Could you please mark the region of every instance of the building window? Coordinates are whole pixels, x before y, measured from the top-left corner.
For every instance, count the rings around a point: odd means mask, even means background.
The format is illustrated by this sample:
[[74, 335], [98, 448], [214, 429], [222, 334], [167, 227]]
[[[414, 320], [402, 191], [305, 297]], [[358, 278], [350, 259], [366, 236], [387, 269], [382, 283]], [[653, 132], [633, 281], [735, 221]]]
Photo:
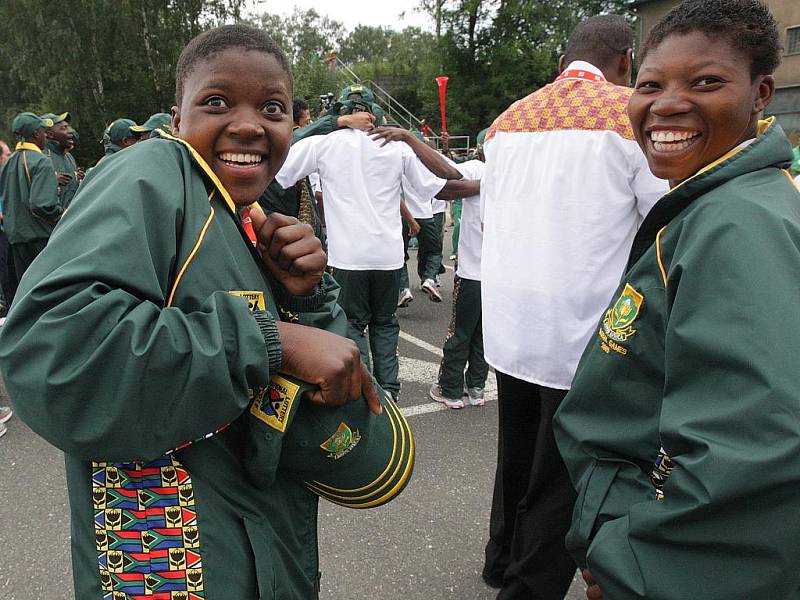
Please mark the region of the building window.
[[800, 54], [800, 25], [792, 27], [787, 28], [786, 46], [786, 54]]

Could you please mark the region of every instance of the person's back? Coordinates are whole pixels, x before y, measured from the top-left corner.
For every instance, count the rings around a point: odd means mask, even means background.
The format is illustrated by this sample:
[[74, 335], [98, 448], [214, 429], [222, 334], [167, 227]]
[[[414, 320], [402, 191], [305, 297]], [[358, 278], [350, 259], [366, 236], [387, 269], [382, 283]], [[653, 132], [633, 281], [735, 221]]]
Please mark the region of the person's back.
[[[61, 211], [57, 209], [56, 179], [51, 161], [39, 149], [28, 143], [17, 144], [17, 149], [8, 160], [3, 170], [0, 185], [4, 202], [4, 227], [11, 244], [49, 238]], [[42, 204], [41, 210], [37, 212], [36, 204]], [[48, 219], [46, 213], [51, 213], [52, 220]]]
[[484, 573], [485, 581], [502, 589], [499, 599], [536, 597], [561, 600], [568, 588], [576, 569], [563, 544], [575, 495], [552, 435], [551, 419], [569, 389], [581, 353], [621, 275], [637, 226], [668, 187], [649, 172], [646, 160], [636, 144], [626, 111], [630, 80], [633, 34], [622, 16], [606, 15], [587, 19], [572, 32], [557, 80], [513, 104], [491, 127], [485, 142], [486, 169], [481, 188], [484, 211], [484, 233], [481, 269], [485, 358], [497, 372], [500, 419], [498, 466]]
[[[390, 142], [381, 147], [363, 131], [354, 129], [342, 129], [321, 137], [307, 138], [294, 145], [284, 167], [275, 179], [285, 187], [293, 183], [294, 171], [303, 170], [305, 161], [314, 161], [321, 179], [326, 202], [325, 215], [328, 234], [329, 264], [336, 268], [355, 270], [387, 270], [400, 268], [403, 263], [403, 249], [399, 206], [401, 191], [401, 179], [404, 172], [413, 185], [419, 185], [418, 170], [406, 169], [406, 161], [417, 159], [404, 143]], [[444, 182], [432, 179], [431, 196], [439, 191]]]
[[[285, 188], [313, 172], [318, 172], [322, 182], [328, 240], [328, 262], [341, 289], [339, 301], [348, 318], [348, 336], [358, 344], [364, 362], [369, 363], [371, 351], [374, 376], [379, 384], [397, 399], [400, 389], [397, 347], [399, 324], [395, 314], [404, 256], [400, 210], [402, 178], [404, 174], [420, 194], [433, 196], [441, 191], [446, 182], [429, 171], [406, 143], [392, 142], [381, 144], [362, 131], [346, 129], [325, 135], [307, 138], [293, 145], [283, 166], [274, 179]], [[353, 102], [347, 109], [354, 108], [369, 112], [369, 106]]]
[[[625, 110], [632, 90], [606, 81], [598, 69], [585, 62], [576, 62], [564, 74], [574, 76], [560, 79], [519, 101], [497, 119], [487, 137], [487, 175], [482, 185], [492, 200], [485, 202], [484, 295], [487, 305], [525, 306], [519, 321], [505, 321], [487, 314], [486, 354], [491, 363], [509, 373], [540, 384], [558, 388], [568, 388], [580, 354], [623, 269], [628, 250], [641, 219], [667, 187], [650, 175], [643, 155], [637, 146]], [[536, 335], [536, 345], [513, 332], [521, 330]]]

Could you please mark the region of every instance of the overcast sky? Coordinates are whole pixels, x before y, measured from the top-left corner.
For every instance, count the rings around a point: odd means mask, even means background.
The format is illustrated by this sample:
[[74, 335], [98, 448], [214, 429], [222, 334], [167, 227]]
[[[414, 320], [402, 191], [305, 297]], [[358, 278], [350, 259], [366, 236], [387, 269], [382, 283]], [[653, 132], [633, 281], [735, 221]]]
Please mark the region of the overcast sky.
[[[281, 14], [291, 14], [295, 7], [305, 10], [313, 8], [320, 14], [342, 22], [349, 31], [358, 25], [387, 26], [398, 31], [408, 26], [417, 26], [432, 31], [430, 16], [414, 10], [418, 4], [418, 0], [306, 0], [251, 0], [250, 4], [255, 7], [256, 13], [267, 12]], [[404, 12], [404, 16], [399, 16]]]

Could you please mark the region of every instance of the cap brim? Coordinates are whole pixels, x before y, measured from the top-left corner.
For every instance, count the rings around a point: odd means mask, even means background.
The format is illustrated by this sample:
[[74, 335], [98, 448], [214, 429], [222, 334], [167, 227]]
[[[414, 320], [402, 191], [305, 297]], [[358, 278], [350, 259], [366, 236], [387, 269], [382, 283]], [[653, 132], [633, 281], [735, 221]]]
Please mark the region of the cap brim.
[[272, 378], [269, 387], [251, 403], [248, 436], [245, 453], [248, 458], [245, 467], [256, 485], [266, 488], [273, 482], [277, 468], [287, 476], [303, 481], [310, 491], [334, 503], [351, 508], [372, 508], [389, 502], [404, 489], [412, 474], [415, 455], [415, 443], [408, 423], [388, 394], [378, 387], [378, 394], [382, 398], [383, 414], [372, 414], [363, 399], [335, 408], [320, 406], [302, 399], [303, 393], [314, 387], [289, 377], [277, 376]]
[[[334, 472], [324, 473], [317, 479], [305, 482], [308, 488], [320, 496], [334, 503], [348, 508], [361, 509], [378, 507], [390, 501], [400, 494], [406, 486], [412, 474], [415, 458], [415, 442], [408, 422], [391, 399], [387, 398], [383, 405], [383, 414], [375, 419], [385, 419], [391, 427], [391, 446], [386, 446], [387, 438], [383, 433], [372, 432], [373, 439], [366, 442], [371, 447], [365, 451], [378, 456], [385, 454], [376, 446], [380, 444], [392, 451], [380, 461], [371, 460], [367, 461], [371, 469], [356, 465], [352, 473], [348, 473], [344, 466], [341, 473]], [[352, 487], [366, 480], [369, 482], [357, 487]], [[381, 471], [376, 475], [375, 471], [382, 467]], [[340, 487], [344, 481], [348, 487]], [[359, 477], [352, 476], [357, 472]]]
[[130, 127], [130, 131], [138, 133], [143, 133], [152, 131], [152, 129], [144, 126], [145, 125], [135, 125]]

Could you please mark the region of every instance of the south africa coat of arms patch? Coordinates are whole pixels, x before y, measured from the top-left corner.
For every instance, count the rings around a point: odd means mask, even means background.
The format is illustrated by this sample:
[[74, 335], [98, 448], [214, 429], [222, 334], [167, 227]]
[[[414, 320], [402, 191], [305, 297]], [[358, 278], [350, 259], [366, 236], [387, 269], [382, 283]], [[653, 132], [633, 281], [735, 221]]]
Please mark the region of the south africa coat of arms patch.
[[602, 327], [599, 333], [602, 343], [601, 347], [606, 352], [613, 350], [623, 355], [627, 354], [627, 349], [619, 345], [635, 334], [637, 330], [633, 328], [633, 323], [640, 313], [644, 297], [627, 282], [621, 295], [604, 316]]

